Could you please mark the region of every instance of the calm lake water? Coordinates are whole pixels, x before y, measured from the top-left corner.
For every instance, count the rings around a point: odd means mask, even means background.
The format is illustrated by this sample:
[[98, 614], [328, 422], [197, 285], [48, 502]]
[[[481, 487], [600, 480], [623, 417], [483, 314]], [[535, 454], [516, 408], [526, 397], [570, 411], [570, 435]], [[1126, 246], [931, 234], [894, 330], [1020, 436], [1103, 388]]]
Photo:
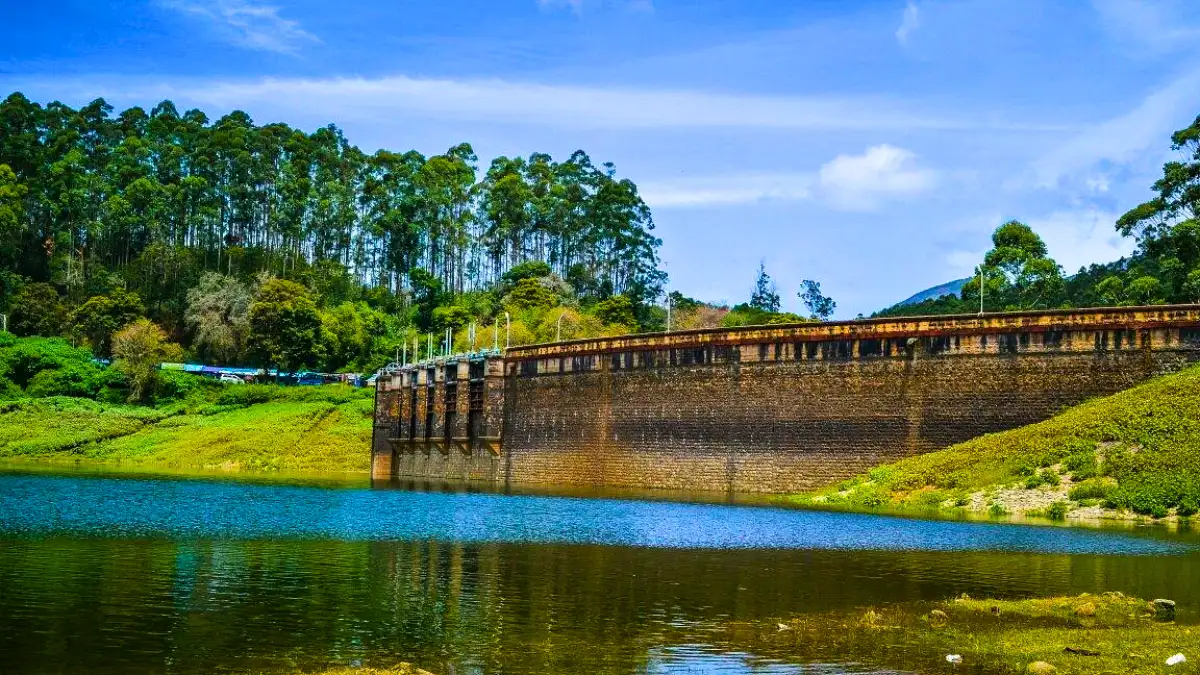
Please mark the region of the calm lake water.
[[1118, 590], [1144, 597], [1169, 597], [1181, 602], [1181, 620], [1192, 620], [1200, 599], [1200, 559], [1196, 539], [1152, 529], [1113, 531], [918, 520], [740, 506], [652, 501], [446, 493], [234, 482], [0, 473], [0, 673], [170, 673], [271, 672], [352, 664], [385, 666], [408, 660], [437, 673], [813, 673], [884, 672], [843, 655], [801, 654], [795, 663], [722, 646], [721, 623], [919, 600], [939, 600], [959, 594], [1014, 596]]

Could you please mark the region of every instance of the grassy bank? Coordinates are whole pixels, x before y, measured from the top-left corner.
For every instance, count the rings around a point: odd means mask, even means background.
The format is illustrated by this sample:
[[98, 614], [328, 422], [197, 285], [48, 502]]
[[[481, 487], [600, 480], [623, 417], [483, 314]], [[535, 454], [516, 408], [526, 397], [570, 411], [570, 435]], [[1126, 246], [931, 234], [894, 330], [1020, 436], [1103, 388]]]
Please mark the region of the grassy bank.
[[1189, 517], [1200, 509], [1200, 366], [1158, 378], [1124, 392], [1078, 405], [1044, 422], [1006, 432], [986, 435], [942, 450], [884, 465], [826, 490], [787, 498], [800, 505], [871, 510], [965, 512], [996, 515], [1017, 514], [1063, 519], [1140, 516], [1159, 518]]
[[292, 389], [267, 386], [231, 387], [211, 401], [162, 408], [117, 405], [66, 397], [15, 400], [0, 405], [0, 458], [55, 461], [78, 460], [144, 467], [271, 471], [366, 471], [369, 467], [372, 400], [370, 391], [335, 387]]
[[284, 387], [269, 385], [226, 385], [186, 373], [162, 372], [157, 378], [151, 395], [132, 405], [130, 384], [124, 374], [95, 361], [91, 353], [59, 339], [17, 338], [0, 333], [0, 460], [87, 461], [125, 467], [310, 472], [368, 471], [373, 391], [342, 386]]
[[[824, 660], [857, 662], [921, 672], [1056, 673], [1068, 674], [1180, 672], [1180, 667], [1168, 667], [1165, 660], [1178, 653], [1196, 660], [1195, 646], [1199, 628], [1156, 620], [1153, 604], [1114, 593], [1101, 595], [1011, 601], [959, 599], [942, 603], [901, 605], [844, 613], [808, 615], [780, 621], [731, 624], [726, 632], [729, 648], [805, 661]], [[948, 654], [962, 657], [959, 666], [946, 661]]]

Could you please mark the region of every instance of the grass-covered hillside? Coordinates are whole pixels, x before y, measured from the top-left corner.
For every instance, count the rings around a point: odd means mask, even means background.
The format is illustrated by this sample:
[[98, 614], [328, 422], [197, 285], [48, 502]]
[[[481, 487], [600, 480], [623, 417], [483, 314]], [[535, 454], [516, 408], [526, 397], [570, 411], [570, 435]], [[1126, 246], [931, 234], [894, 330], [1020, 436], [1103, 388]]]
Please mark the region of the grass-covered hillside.
[[945, 449], [875, 468], [866, 474], [819, 492], [790, 498], [804, 505], [893, 510], [962, 510], [1002, 515], [1014, 512], [1060, 519], [1136, 513], [1155, 517], [1190, 516], [1200, 510], [1200, 366], [1179, 373], [1161, 377], [1119, 394], [1086, 402], [1043, 422], [1010, 431], [983, 436]]
[[0, 459], [86, 460], [140, 467], [285, 471], [366, 471], [369, 467], [372, 390], [337, 386], [313, 387], [281, 387], [269, 385], [225, 385], [184, 373], [162, 373], [151, 402], [141, 405], [128, 404], [128, 385], [122, 373], [93, 361], [90, 353], [57, 339], [15, 339], [4, 334], [0, 339]]

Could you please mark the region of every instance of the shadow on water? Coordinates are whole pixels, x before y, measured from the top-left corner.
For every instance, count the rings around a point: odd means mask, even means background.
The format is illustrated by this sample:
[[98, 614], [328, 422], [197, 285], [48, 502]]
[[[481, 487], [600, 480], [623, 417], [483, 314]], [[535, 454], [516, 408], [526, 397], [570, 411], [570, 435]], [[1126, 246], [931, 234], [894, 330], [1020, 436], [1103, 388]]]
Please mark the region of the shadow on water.
[[[1180, 621], [1191, 621], [1200, 598], [1200, 557], [1177, 540], [1044, 528], [988, 526], [708, 505], [345, 490], [235, 484], [0, 475], [0, 673], [195, 673], [308, 669], [359, 661], [372, 666], [410, 660], [437, 673], [798, 673], [794, 666], [714, 648], [720, 624], [961, 595], [1014, 597], [1118, 590], [1142, 597], [1172, 597], [1181, 603]], [[803, 672], [857, 672], [853, 667], [835, 664]], [[681, 523], [692, 523], [683, 540], [671, 538]], [[494, 540], [476, 534], [489, 531], [504, 535]], [[306, 536], [283, 536], [291, 528]]]

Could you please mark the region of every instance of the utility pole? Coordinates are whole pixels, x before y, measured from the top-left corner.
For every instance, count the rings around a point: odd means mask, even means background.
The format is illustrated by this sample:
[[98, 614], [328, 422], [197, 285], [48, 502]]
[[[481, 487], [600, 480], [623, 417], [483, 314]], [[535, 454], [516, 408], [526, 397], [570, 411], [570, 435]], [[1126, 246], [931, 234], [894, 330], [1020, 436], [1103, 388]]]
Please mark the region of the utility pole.
[[556, 342], [561, 342], [562, 324], [563, 317], [565, 316], [565, 309], [561, 311], [559, 316], [557, 320], [556, 337]]
[[980, 288], [980, 309], [979, 314], [984, 315], [984, 297], [985, 289], [984, 266], [981, 264], [978, 269], [979, 270]]
[[498, 322], [493, 321], [493, 350], [498, 352]]
[[407, 346], [407, 341], [405, 340], [403, 344], [403, 359], [401, 365], [406, 367], [407, 363], [407, 355], [408, 351]]
[[511, 317], [509, 312], [505, 312], [506, 322], [506, 350], [511, 346]]
[[666, 331], [667, 333], [671, 332], [672, 316], [672, 299], [669, 291], [666, 297], [666, 310], [667, 314], [666, 323]]

